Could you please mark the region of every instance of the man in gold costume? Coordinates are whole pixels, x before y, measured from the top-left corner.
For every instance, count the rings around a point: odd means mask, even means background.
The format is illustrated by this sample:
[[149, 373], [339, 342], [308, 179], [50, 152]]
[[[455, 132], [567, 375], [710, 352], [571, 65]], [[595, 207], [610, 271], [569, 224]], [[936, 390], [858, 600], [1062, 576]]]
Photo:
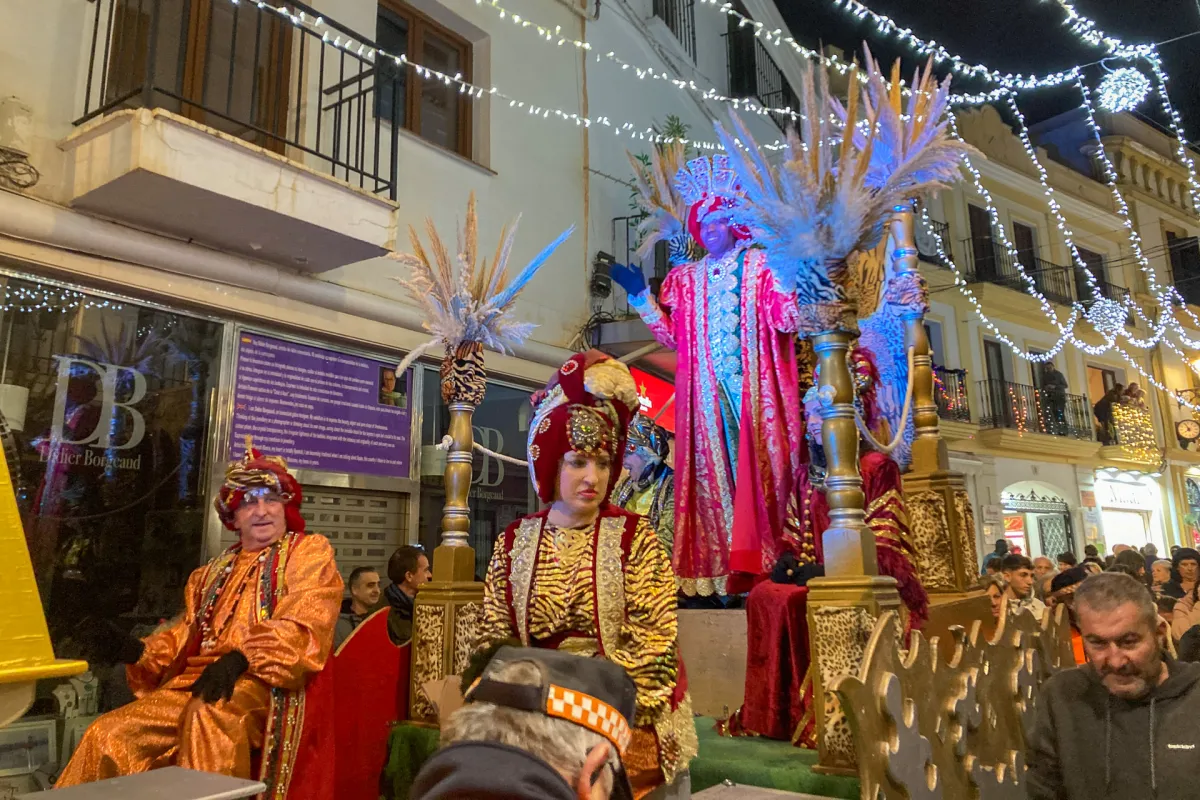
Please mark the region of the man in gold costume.
[[624, 451], [627, 425], [638, 404], [636, 388], [626, 366], [593, 351], [569, 359], [535, 401], [535, 413], [530, 428], [528, 459], [535, 489], [546, 508], [516, 521], [498, 538], [486, 579], [480, 648], [516, 637], [525, 646], [557, 649], [588, 657], [602, 657], [622, 666], [636, 686], [636, 710], [631, 745], [622, 758], [636, 797], [643, 797], [685, 773], [698, 748], [696, 734], [677, 644], [676, 587], [668, 556], [646, 520], [609, 502]]
[[322, 670], [330, 651], [343, 588], [330, 545], [322, 535], [307, 535], [300, 512], [301, 489], [282, 458], [266, 458], [247, 443], [245, 457], [230, 464], [215, 506], [224, 525], [239, 534], [239, 541], [190, 576], [185, 589], [185, 610], [174, 624], [140, 641], [118, 631], [106, 631], [96, 654], [127, 663], [127, 681], [137, 700], [100, 717], [86, 733], [56, 785], [65, 787], [172, 765], [250, 779], [255, 763], [271, 798], [302, 797], [328, 797], [332, 771], [321, 769], [314, 719], [329, 712], [331, 697], [310, 680]]

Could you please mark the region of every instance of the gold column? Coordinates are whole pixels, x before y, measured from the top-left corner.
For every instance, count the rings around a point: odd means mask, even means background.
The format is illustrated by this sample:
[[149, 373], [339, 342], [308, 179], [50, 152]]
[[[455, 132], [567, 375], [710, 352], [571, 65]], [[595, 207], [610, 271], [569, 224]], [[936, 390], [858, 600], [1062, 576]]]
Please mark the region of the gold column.
[[905, 492], [917, 554], [918, 568], [923, 584], [930, 593], [961, 594], [977, 581], [976, 541], [973, 515], [962, 474], [950, 470], [947, 447], [939, 432], [939, 419], [934, 395], [932, 361], [924, 319], [928, 309], [928, 295], [924, 280], [918, 272], [918, 255], [914, 235], [914, 211], [906, 204], [894, 207], [890, 222], [890, 235], [896, 246], [893, 252], [894, 274], [885, 292], [885, 300], [904, 323], [906, 349], [913, 349], [913, 416], [914, 434], [910, 472], [904, 476]]
[[432, 562], [432, 578], [417, 595], [414, 607], [410, 701], [410, 718], [416, 720], [431, 721], [437, 716], [434, 706], [421, 687], [426, 682], [461, 673], [470, 657], [482, 611], [483, 584], [475, 580], [475, 553], [470, 544], [469, 494], [472, 482], [473, 444], [472, 416], [487, 390], [482, 344], [468, 341], [448, 349], [441, 367], [441, 392], [450, 412], [449, 435], [451, 442], [446, 457], [444, 480], [446, 498], [441, 525], [441, 542], [434, 552]]
[[823, 535], [825, 577], [809, 581], [807, 608], [814, 694], [813, 710], [819, 749], [818, 771], [841, 774], [855, 774], [856, 752], [841, 705], [831, 688], [835, 680], [857, 669], [864, 656], [866, 643], [877, 619], [887, 610], [899, 610], [900, 602], [893, 577], [879, 576], [874, 538], [864, 523], [864, 497], [858, 462], [859, 437], [854, 420], [854, 390], [847, 355], [856, 333], [845, 330], [823, 332], [811, 337], [821, 370], [818, 388], [823, 410], [822, 438], [827, 456], [826, 494], [830, 511], [830, 525]]

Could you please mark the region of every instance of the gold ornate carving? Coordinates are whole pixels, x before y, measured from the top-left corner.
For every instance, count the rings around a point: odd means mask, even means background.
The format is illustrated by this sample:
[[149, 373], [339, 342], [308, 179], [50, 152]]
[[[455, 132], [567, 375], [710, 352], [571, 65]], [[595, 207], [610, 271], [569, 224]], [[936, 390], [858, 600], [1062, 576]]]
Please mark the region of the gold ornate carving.
[[412, 691], [411, 711], [414, 719], [430, 719], [437, 715], [432, 701], [421, 688], [426, 682], [444, 677], [443, 664], [446, 606], [417, 604], [414, 609], [412, 677], [411, 681]]
[[[857, 674], [867, 652], [868, 642], [876, 625], [875, 619], [865, 608], [854, 606], [825, 606], [813, 610], [812, 617], [814, 629], [811, 633], [822, 686], [833, 687], [841, 676]], [[853, 766], [855, 762], [855, 744], [838, 696], [833, 692], [827, 690], [824, 694], [824, 729], [822, 742], [829, 759], [822, 758], [824, 766]]]
[[902, 798], [979, 798], [983, 800], [1014, 800], [1025, 797], [1023, 753], [1042, 683], [1056, 672], [1073, 666], [1068, 618], [1062, 605], [1039, 624], [1029, 612], [1002, 613], [1000, 626], [991, 641], [982, 640], [978, 621], [969, 634], [955, 628], [955, 654], [947, 664], [938, 661], [936, 641], [928, 641], [919, 633], [912, 634], [907, 651], [901, 651], [894, 612], [884, 613], [874, 627], [858, 674], [841, 678], [833, 684], [852, 730], [863, 797]]
[[472, 602], [459, 605], [455, 612], [454, 641], [454, 651], [452, 669], [452, 674], [461, 675], [467, 667], [479, 636], [482, 619], [482, 604]]
[[[919, 491], [906, 494], [912, 537], [918, 570], [922, 584], [929, 590], [957, 590], [953, 551], [953, 540], [949, 527], [945, 495], [936, 491]], [[972, 527], [972, 549], [974, 536]]]
[[959, 521], [958, 542], [962, 556], [962, 562], [966, 565], [974, 566], [979, 563], [977, 553], [975, 524], [972, 505], [966, 490], [956, 490], [954, 496], [954, 500]]

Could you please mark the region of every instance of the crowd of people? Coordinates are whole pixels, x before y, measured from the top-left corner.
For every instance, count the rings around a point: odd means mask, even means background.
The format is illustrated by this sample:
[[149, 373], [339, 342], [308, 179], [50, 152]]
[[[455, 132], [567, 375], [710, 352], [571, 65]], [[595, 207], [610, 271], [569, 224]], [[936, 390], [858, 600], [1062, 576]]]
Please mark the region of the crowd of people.
[[1043, 688], [1025, 754], [1027, 791], [1030, 800], [1088, 800], [1099, 797], [1191, 797], [1191, 776], [1200, 764], [1200, 752], [1189, 721], [1200, 707], [1200, 619], [1200, 552], [1192, 548], [1172, 547], [1170, 559], [1160, 558], [1153, 543], [1139, 549], [1118, 544], [1102, 559], [1096, 547], [1088, 544], [1082, 562], [1071, 553], [1031, 558], [1010, 552], [1007, 540], [1000, 540], [984, 560], [982, 584], [990, 599], [993, 617], [1029, 610], [1039, 621], [1047, 609], [1062, 605], [1067, 608], [1077, 669], [1057, 673]]

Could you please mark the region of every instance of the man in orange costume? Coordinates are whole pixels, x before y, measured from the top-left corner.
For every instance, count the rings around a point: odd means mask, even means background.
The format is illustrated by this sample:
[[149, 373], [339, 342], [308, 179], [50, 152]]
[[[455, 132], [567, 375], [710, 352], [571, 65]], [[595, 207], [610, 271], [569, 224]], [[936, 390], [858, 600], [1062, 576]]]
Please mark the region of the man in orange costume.
[[137, 700], [102, 716], [90, 727], [56, 785], [63, 787], [174, 765], [250, 779], [255, 762], [259, 767], [256, 777], [268, 784], [267, 798], [286, 798], [294, 775], [307, 767], [296, 761], [314, 754], [304, 737], [306, 686], [322, 669], [330, 652], [343, 587], [329, 542], [321, 535], [306, 535], [300, 513], [301, 489], [282, 458], [266, 458], [248, 442], [245, 457], [231, 463], [215, 505], [223, 524], [239, 533], [239, 541], [190, 576], [185, 590], [185, 610], [175, 624], [141, 641], [118, 632], [105, 638], [108, 657], [127, 663], [127, 680]]

